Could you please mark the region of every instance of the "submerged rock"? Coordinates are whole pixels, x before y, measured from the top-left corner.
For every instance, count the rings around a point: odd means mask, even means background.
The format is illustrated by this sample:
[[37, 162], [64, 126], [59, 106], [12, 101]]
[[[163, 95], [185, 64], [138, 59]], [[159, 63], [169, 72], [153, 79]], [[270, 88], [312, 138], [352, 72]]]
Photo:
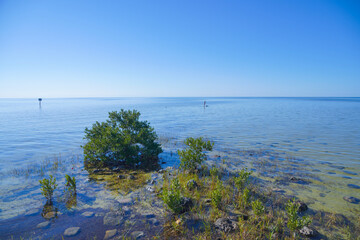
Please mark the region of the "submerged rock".
[[118, 175], [118, 179], [124, 179], [127, 178], [123, 175]]
[[237, 229], [238, 227], [237, 222], [235, 220], [227, 218], [220, 218], [215, 221], [215, 227], [216, 229], [224, 232], [227, 233], [231, 232]]
[[319, 233], [314, 229], [310, 228], [306, 226], [305, 226], [299, 231], [303, 236], [310, 237], [314, 237]]
[[113, 226], [120, 225], [124, 220], [124, 212], [120, 211], [116, 211], [118, 212], [110, 212], [106, 213], [104, 217], [103, 222], [104, 225]]
[[343, 197], [344, 200], [350, 203], [357, 204], [360, 202], [360, 199], [359, 199], [355, 197], [350, 196], [347, 196]]
[[117, 229], [111, 229], [113, 230], [108, 230], [105, 232], [105, 236], [104, 239], [108, 239], [116, 235], [117, 233]]
[[87, 211], [81, 214], [82, 216], [90, 218], [91, 217], [94, 215], [94, 212]]
[[80, 232], [80, 227], [69, 227], [71, 228], [67, 228], [64, 233], [64, 237], [65, 236], [69, 237], [74, 236]]
[[50, 221], [44, 221], [46, 222], [39, 223], [37, 226], [37, 228], [45, 228], [49, 226], [50, 225]]
[[144, 232], [142, 231], [135, 231], [131, 233], [131, 237], [134, 239], [139, 239], [144, 236]]

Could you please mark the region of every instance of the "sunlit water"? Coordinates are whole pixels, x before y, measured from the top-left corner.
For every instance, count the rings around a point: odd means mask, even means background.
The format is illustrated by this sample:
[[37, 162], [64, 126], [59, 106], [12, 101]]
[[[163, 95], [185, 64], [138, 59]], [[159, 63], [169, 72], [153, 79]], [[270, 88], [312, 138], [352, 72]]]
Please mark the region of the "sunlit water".
[[[360, 190], [347, 185], [360, 186], [360, 98], [176, 98], [90, 98], [86, 99], [44, 99], [40, 109], [37, 99], [0, 99], [0, 222], [12, 218], [12, 223], [20, 224], [14, 230], [18, 229], [24, 219], [24, 213], [34, 208], [40, 208], [44, 202], [39, 189], [39, 174], [28, 174], [30, 176], [14, 175], [14, 170], [27, 169], [31, 165], [40, 164], [49, 158], [58, 158], [71, 162], [54, 174], [62, 181], [61, 176], [67, 173], [76, 174], [79, 182], [79, 202], [77, 210], [93, 207], [95, 201], [100, 207], [101, 197], [106, 195], [101, 185], [87, 182], [87, 172], [83, 170], [81, 162], [82, 157], [80, 145], [83, 144], [84, 129], [91, 126], [95, 121], [102, 121], [106, 119], [109, 111], [124, 109], [136, 109], [141, 112], [141, 119], [149, 121], [160, 137], [172, 138], [176, 142], [191, 136], [203, 136], [215, 142], [214, 154], [222, 157], [210, 157], [211, 162], [221, 163], [224, 158], [230, 169], [235, 170], [247, 166], [271, 182], [273, 187], [277, 187], [274, 177], [289, 174], [312, 179], [312, 183], [305, 186], [293, 184], [284, 188], [290, 194], [299, 196], [308, 202], [310, 207], [350, 214], [360, 206], [343, 201], [343, 196], [352, 196], [360, 198]], [[176, 156], [170, 157], [170, 147], [163, 155], [167, 166], [178, 164]], [[260, 150], [254, 155], [241, 150]], [[5, 234], [6, 229], [0, 228], [0, 236]], [[95, 196], [91, 202], [88, 195]], [[35, 224], [39, 223], [39, 219], [34, 218]], [[208, 107], [204, 108], [204, 99]], [[66, 224], [72, 223], [68, 218]], [[59, 233], [54, 230], [53, 235]]]

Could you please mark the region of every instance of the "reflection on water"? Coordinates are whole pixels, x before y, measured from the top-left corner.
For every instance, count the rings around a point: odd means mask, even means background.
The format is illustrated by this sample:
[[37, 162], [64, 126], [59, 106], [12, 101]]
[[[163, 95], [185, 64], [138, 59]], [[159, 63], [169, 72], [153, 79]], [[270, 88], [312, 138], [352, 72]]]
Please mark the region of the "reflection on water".
[[[162, 203], [149, 191], [145, 188], [122, 191], [113, 191], [116, 183], [104, 175], [103, 180], [91, 177], [83, 168], [80, 144], [81, 146], [84, 128], [90, 126], [95, 120], [102, 121], [107, 117], [107, 112], [124, 108], [134, 108], [142, 112], [142, 118], [148, 120], [158, 133], [165, 150], [161, 155], [162, 167], [178, 165], [177, 149], [182, 147], [181, 141], [189, 136], [204, 136], [215, 142], [215, 150], [210, 155], [208, 164], [222, 165], [231, 171], [237, 171], [244, 167], [254, 170], [256, 177], [260, 177], [265, 185], [274, 191], [284, 194], [297, 196], [307, 202], [310, 208], [340, 213], [350, 216], [359, 215], [359, 205], [346, 202], [343, 197], [353, 197], [360, 198], [359, 186], [360, 162], [360, 102], [358, 98], [333, 99], [219, 98], [206, 99], [208, 106], [204, 112], [203, 99], [189, 98], [169, 99], [44, 99], [40, 113], [36, 102], [29, 100], [0, 100], [0, 113], [7, 118], [0, 118], [0, 236], [7, 238], [14, 236], [40, 236], [44, 238], [62, 235], [68, 227], [82, 227], [77, 236], [103, 238], [108, 230], [118, 229], [115, 235], [122, 236], [126, 233], [120, 229], [145, 229], [146, 222], [150, 227], [146, 232], [156, 235], [163, 220]], [[38, 180], [51, 174], [56, 177], [59, 188], [55, 193], [53, 204], [47, 203], [40, 191]], [[77, 185], [76, 193], [65, 192], [65, 174], [76, 177]], [[156, 175], [149, 174], [148, 178], [156, 180]]]

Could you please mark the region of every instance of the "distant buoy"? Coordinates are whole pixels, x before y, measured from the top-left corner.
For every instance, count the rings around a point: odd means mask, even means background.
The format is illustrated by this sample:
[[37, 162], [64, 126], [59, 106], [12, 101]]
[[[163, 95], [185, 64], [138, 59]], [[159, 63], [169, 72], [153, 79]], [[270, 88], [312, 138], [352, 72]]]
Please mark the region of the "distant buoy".
[[39, 104], [40, 109], [41, 107], [42, 98], [38, 98]]

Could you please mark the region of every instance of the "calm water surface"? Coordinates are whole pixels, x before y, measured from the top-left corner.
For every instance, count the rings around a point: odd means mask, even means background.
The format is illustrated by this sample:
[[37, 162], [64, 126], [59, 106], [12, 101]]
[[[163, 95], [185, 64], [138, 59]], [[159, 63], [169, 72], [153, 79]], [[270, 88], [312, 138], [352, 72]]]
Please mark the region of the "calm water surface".
[[[150, 122], [160, 136], [165, 136], [180, 141], [190, 136], [203, 136], [215, 142], [215, 152], [227, 157], [233, 168], [247, 165], [255, 170], [261, 165], [254, 163], [254, 159], [236, 153], [240, 150], [259, 150], [269, 153], [265, 158], [275, 162], [290, 156], [299, 163], [295, 169], [276, 168], [268, 177], [276, 176], [278, 173], [295, 171], [309, 174], [317, 180], [317, 184], [305, 188], [289, 189], [290, 193], [301, 196], [310, 202], [315, 209], [337, 209], [350, 212], [359, 206], [345, 202], [342, 197], [346, 195], [360, 198], [360, 190], [348, 186], [348, 184], [360, 185], [360, 98], [183, 98], [83, 98], [81, 99], [43, 99], [41, 109], [36, 99], [0, 99], [0, 219], [12, 218], [25, 212], [30, 209], [27, 198], [41, 199], [36, 178], [24, 178], [10, 174], [15, 169], [24, 169], [33, 164], [39, 163], [54, 155], [70, 156], [74, 154], [81, 154], [80, 144], [83, 144], [84, 128], [89, 127], [96, 121], [102, 121], [106, 119], [109, 111], [124, 109], [136, 109], [142, 113], [141, 118]], [[85, 179], [87, 175], [79, 170], [79, 174]], [[168, 165], [176, 164], [176, 160], [168, 161]], [[206, 99], [208, 108], [202, 107]], [[284, 160], [287, 165], [295, 164]]]

